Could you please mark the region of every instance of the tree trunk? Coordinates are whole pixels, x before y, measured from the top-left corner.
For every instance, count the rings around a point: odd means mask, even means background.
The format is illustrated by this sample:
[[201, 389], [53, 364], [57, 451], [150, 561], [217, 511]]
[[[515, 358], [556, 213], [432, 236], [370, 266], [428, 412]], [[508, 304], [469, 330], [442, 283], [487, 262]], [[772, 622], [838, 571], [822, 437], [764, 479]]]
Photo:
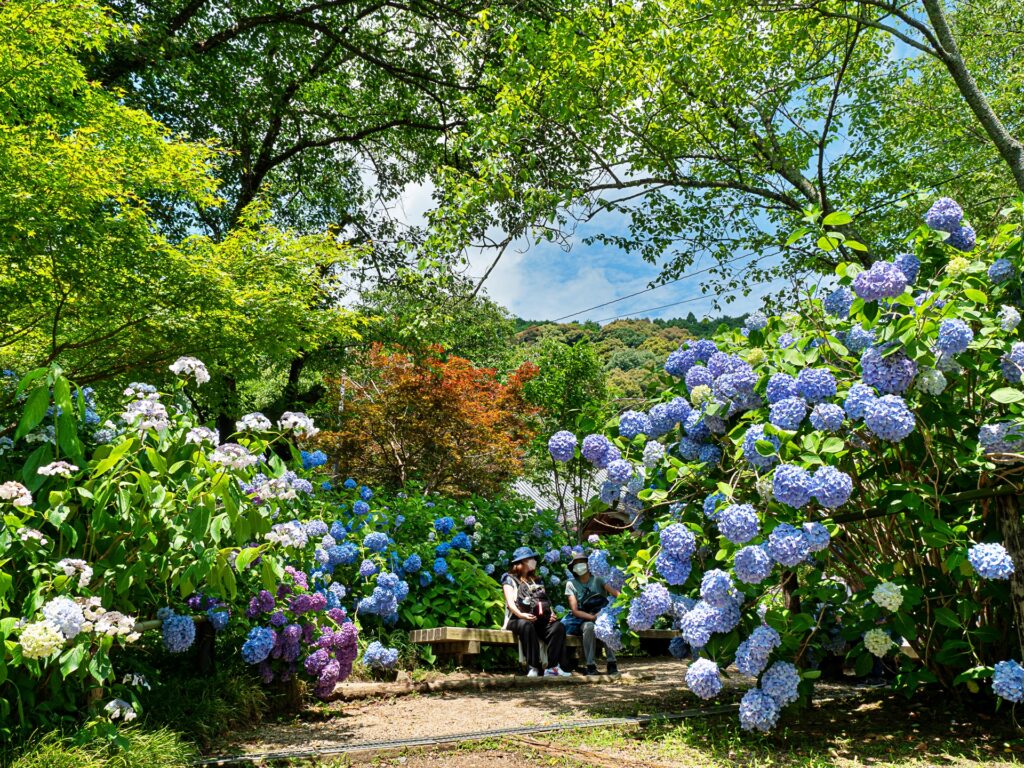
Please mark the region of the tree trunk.
[[937, 52], [953, 79], [959, 91], [997, 149], [1001, 157], [1009, 166], [1019, 190], [1024, 191], [1024, 145], [1010, 133], [996, 114], [967, 67], [949, 25], [942, 0], [922, 0], [929, 19], [943, 51]]
[[1010, 580], [1011, 598], [1019, 648], [1022, 658], [1024, 658], [1024, 528], [1017, 494], [1001, 497], [996, 501], [1000, 525], [1005, 546], [1013, 560], [1015, 568]]
[[800, 610], [800, 603], [799, 596], [795, 593], [799, 587], [799, 583], [796, 571], [786, 570], [782, 572], [781, 580], [781, 584], [783, 592], [785, 608], [792, 613], [798, 613]]

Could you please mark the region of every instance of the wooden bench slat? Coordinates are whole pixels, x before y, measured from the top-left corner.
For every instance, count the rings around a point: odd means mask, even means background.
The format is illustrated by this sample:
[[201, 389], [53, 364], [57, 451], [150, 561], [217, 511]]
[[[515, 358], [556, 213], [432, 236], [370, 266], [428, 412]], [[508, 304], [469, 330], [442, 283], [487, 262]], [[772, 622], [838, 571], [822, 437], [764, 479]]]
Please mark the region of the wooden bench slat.
[[[439, 627], [435, 628], [416, 630], [410, 632], [409, 637], [410, 642], [420, 644], [427, 644], [447, 642], [471, 642], [502, 645], [515, 645], [515, 636], [510, 630], [483, 629], [460, 627]], [[672, 630], [644, 630], [637, 633], [640, 637], [646, 639], [670, 639], [677, 636], [679, 632]], [[577, 646], [581, 643], [579, 636], [567, 636], [567, 644], [571, 646]]]

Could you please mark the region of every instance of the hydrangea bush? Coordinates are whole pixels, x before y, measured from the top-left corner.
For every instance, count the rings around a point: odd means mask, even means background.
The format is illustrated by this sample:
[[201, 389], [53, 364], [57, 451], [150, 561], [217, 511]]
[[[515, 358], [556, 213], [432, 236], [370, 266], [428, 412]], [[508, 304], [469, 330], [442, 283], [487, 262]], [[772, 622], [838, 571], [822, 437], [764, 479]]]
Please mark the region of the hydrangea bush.
[[[601, 614], [597, 633], [616, 647], [626, 642], [629, 632], [661, 624], [681, 630], [676, 656], [688, 645], [696, 660], [685, 681], [701, 698], [715, 695], [718, 677], [732, 662], [758, 682], [740, 704], [743, 729], [769, 731], [785, 708], [809, 693], [827, 654], [843, 654], [861, 675], [869, 672], [879, 656], [898, 669], [897, 684], [911, 689], [927, 682], [979, 691], [982, 680], [997, 675], [990, 690], [1004, 699], [1019, 700], [1024, 608], [1024, 533], [1018, 501], [1024, 449], [1024, 390], [1019, 388], [1024, 364], [1019, 328], [1022, 207], [1007, 211], [1008, 221], [988, 242], [978, 241], [956, 203], [939, 200], [910, 239], [914, 251], [864, 266], [843, 262], [836, 269], [832, 288], [800, 302], [800, 310], [686, 344], [668, 356], [662, 390], [644, 412], [630, 411], [595, 434], [559, 433], [550, 451], [555, 462], [577, 460], [608, 469], [609, 485], [591, 504], [594, 511], [626, 507], [644, 539], [630, 562], [621, 598]], [[592, 570], [611, 569], [609, 554], [591, 554]]]

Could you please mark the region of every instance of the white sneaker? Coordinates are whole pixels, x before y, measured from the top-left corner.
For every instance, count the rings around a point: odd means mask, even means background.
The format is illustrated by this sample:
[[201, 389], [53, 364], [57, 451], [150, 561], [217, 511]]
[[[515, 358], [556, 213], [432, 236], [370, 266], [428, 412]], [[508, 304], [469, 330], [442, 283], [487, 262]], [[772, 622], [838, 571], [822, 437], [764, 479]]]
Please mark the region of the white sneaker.
[[544, 674], [547, 677], [570, 677], [571, 673], [562, 670], [560, 667], [557, 666], [546, 670]]
[[527, 673], [527, 677], [539, 677], [540, 673], [538, 669], [534, 668], [531, 667]]

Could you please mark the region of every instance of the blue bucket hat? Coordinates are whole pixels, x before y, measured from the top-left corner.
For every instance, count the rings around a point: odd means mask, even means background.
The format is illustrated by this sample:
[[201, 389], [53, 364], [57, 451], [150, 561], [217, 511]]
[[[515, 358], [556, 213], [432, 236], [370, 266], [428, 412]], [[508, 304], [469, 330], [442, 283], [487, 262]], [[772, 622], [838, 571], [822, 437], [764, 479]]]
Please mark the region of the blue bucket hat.
[[510, 564], [512, 564], [532, 558], [536, 559], [538, 557], [534, 551], [529, 547], [523, 546], [518, 548], [513, 552]]

